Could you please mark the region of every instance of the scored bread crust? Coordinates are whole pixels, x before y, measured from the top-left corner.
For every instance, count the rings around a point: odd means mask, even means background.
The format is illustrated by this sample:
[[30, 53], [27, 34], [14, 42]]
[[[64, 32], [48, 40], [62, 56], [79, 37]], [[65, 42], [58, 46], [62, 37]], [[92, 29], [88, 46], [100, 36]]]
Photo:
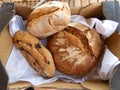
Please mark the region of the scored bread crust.
[[28, 17], [27, 21], [27, 25], [26, 23], [28, 31], [35, 36], [40, 38], [44, 38], [49, 36], [61, 30], [63, 30], [63, 28], [67, 26], [67, 25], [70, 21], [70, 16], [71, 14], [70, 9], [67, 3], [65, 2], [54, 1], [50, 1], [38, 7], [32, 11]]
[[37, 72], [38, 72], [38, 74], [46, 78], [49, 78], [54, 76], [55, 72], [55, 67], [53, 59], [51, 54], [48, 49], [44, 47], [40, 41], [35, 37], [30, 34], [26, 31], [20, 30], [21, 31], [17, 31], [14, 36], [13, 40], [15, 45], [20, 51], [22, 54], [26, 59], [33, 69]]
[[77, 23], [70, 23], [64, 30], [57, 33], [51, 36], [48, 40], [48, 48], [50, 51], [52, 53], [56, 68], [60, 71], [65, 74], [72, 75], [81, 75], [81, 76], [86, 74], [87, 73], [93, 69], [99, 60], [100, 54], [101, 56], [102, 46], [102, 41], [99, 34], [94, 30], [92, 30], [85, 26], [81, 24]]

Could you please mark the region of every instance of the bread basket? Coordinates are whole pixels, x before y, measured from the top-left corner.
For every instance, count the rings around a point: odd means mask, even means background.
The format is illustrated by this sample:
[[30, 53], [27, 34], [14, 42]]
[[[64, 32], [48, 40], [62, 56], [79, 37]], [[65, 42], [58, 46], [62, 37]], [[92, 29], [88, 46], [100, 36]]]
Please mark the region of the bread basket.
[[[79, 14], [84, 16], [87, 17], [96, 17], [100, 19], [104, 18], [102, 11], [102, 9], [101, 2], [106, 1], [110, 1], [108, 0], [56, 0], [59, 1], [64, 1], [68, 2], [69, 5], [71, 9], [72, 14], [76, 14], [80, 15]], [[16, 4], [16, 14], [20, 15], [25, 19], [26, 19], [28, 15], [32, 10], [31, 8], [37, 7], [36, 6], [46, 2], [49, 1], [53, 1], [51, 0], [1, 0], [4, 2], [15, 2]], [[8, 86], [13, 89], [10, 90], [14, 89], [14, 90], [18, 90], [20, 89], [19, 88], [24, 87], [22, 88], [27, 87], [32, 85], [30, 84], [27, 83], [27, 84], [23, 82], [21, 84], [21, 82], [19, 83], [17, 84], [11, 85]], [[97, 89], [100, 90], [110, 90], [108, 89], [109, 87], [108, 83], [107, 85], [106, 82], [99, 82], [101, 83], [97, 83], [101, 85], [99, 86], [100, 88], [102, 84], [103, 86], [104, 89]], [[93, 85], [91, 89], [92, 90], [96, 90], [96, 89]], [[23, 4], [23, 6], [19, 5], [19, 4]], [[62, 83], [60, 82], [61, 84], [65, 84], [62, 82]], [[89, 85], [88, 83], [88, 87], [89, 89]], [[13, 88], [17, 88], [19, 89], [16, 89]], [[24, 10], [24, 12], [21, 11]], [[19, 84], [20, 84], [20, 86], [18, 85]], [[92, 83], [94, 83], [93, 81]], [[48, 86], [50, 86], [49, 84]], [[22, 7], [22, 10], [21, 8]], [[11, 47], [10, 48], [11, 50]], [[46, 86], [47, 88], [47, 85]]]

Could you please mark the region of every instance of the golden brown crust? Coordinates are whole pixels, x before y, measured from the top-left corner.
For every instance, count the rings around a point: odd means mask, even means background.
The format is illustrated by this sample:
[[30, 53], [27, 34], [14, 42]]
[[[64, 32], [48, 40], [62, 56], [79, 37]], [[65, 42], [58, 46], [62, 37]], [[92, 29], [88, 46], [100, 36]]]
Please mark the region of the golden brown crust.
[[55, 1], [52, 1], [48, 2], [40, 6], [33, 10], [29, 16], [28, 15], [27, 27], [28, 31], [35, 36], [41, 38], [47, 37], [61, 30], [63, 30], [63, 28], [65, 28], [70, 21], [70, 16], [71, 14], [70, 9], [67, 3], [63, 2]]
[[14, 41], [15, 46], [19, 49], [22, 54], [26, 59], [31, 66], [36, 71], [42, 76], [46, 78], [53, 77], [55, 73], [55, 68], [52, 56], [50, 52], [49, 53], [48, 49], [46, 49], [38, 39], [30, 34], [26, 31], [21, 30], [17, 32], [16, 32], [13, 39]]
[[[76, 29], [76, 32], [73, 31], [75, 34], [73, 34], [78, 36], [76, 37], [79, 37], [83, 42], [84, 40], [84, 44], [85, 44], [85, 36], [88, 41], [86, 41], [86, 43], [90, 44], [85, 46], [91, 46], [89, 47], [93, 50], [92, 51], [96, 57], [99, 57], [100, 55], [101, 50], [102, 46], [101, 44], [102, 44], [101, 38], [100, 35], [95, 31], [97, 30], [91, 29], [82, 24], [74, 23], [70, 23], [68, 26], [71, 27], [73, 27], [70, 29], [74, 28], [78, 29], [79, 31], [78, 33]], [[78, 35], [81, 33], [83, 33], [82, 37], [83, 35], [84, 37], [83, 36], [84, 39], [83, 39]], [[69, 29], [70, 28], [66, 27], [69, 28], [66, 30], [68, 30], [70, 31], [69, 32], [73, 30], [70, 30]]]
[[[44, 7], [44, 9], [42, 8], [36, 8], [29, 16], [27, 20], [29, 21], [27, 22], [29, 22], [35, 19], [39, 18], [41, 16], [45, 15], [50, 14], [58, 10], [60, 8], [56, 7], [50, 7], [52, 8], [47, 7]], [[29, 24], [31, 23], [27, 23]]]
[[[95, 30], [91, 30], [85, 26], [80, 24], [77, 23], [78, 25], [79, 26], [79, 30], [76, 26], [74, 26], [75, 23], [71, 23], [71, 25], [68, 25], [64, 30], [57, 33], [51, 36], [48, 40], [48, 47], [51, 52], [53, 56], [54, 61], [57, 69], [62, 72], [66, 74], [73, 75], [83, 75], [89, 72], [97, 63], [102, 50], [102, 42], [100, 36]], [[81, 30], [80, 28], [81, 26]], [[92, 39], [91, 37], [92, 35]]]

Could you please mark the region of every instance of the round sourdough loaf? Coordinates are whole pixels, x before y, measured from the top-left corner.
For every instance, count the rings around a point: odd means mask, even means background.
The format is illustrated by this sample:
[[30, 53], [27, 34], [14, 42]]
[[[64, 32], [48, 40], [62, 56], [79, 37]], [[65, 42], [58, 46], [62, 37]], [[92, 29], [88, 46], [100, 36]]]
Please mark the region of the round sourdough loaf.
[[60, 71], [65, 74], [72, 75], [81, 75], [81, 76], [89, 72], [96, 65], [99, 60], [100, 55], [102, 50], [102, 46], [103, 46], [101, 37], [100, 36], [94, 29], [90, 29], [87, 27], [79, 23], [70, 23], [64, 30], [57, 33], [51, 36], [48, 40], [48, 48], [51, 52], [53, 56], [53, 59], [55, 63], [56, 68]]
[[36, 37], [32, 36], [29, 32], [21, 30], [19, 31], [17, 31], [14, 36], [13, 40], [15, 45], [20, 51], [22, 54], [26, 59], [33, 69], [38, 72], [38, 74], [46, 78], [49, 78], [54, 76], [55, 72], [55, 67], [52, 56], [48, 49], [44, 47]]
[[63, 30], [63, 28], [65, 28], [70, 21], [70, 16], [71, 14], [70, 9], [67, 3], [66, 2], [54, 1], [50, 1], [38, 7], [32, 11], [28, 17], [27, 22], [27, 28], [30, 33], [35, 36], [41, 38], [47, 37], [61, 30]]

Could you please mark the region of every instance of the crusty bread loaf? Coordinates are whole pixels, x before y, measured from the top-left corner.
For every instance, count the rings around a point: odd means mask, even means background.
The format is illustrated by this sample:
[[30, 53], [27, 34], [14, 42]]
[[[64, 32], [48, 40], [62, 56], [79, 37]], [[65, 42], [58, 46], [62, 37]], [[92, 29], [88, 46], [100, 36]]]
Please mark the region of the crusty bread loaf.
[[102, 46], [103, 46], [101, 38], [99, 34], [93, 29], [92, 30], [85, 26], [79, 23], [70, 23], [64, 30], [57, 33], [51, 36], [48, 40], [48, 48], [51, 52], [52, 53], [56, 68], [63, 73], [71, 75], [80, 75], [80, 76], [84, 75], [90, 71], [96, 65], [99, 60], [100, 55], [102, 50]]
[[63, 28], [65, 28], [70, 21], [70, 16], [71, 14], [70, 9], [67, 3], [66, 2], [54, 1], [50, 1], [38, 7], [32, 11], [30, 15], [29, 14], [27, 21], [27, 25], [26, 23], [28, 31], [33, 35], [40, 38], [44, 38], [49, 36], [61, 30], [63, 30]]
[[43, 46], [38, 39], [30, 34], [26, 31], [20, 30], [21, 31], [17, 31], [14, 36], [13, 40], [15, 45], [20, 51], [22, 54], [26, 59], [33, 69], [39, 73], [37, 74], [39, 74], [44, 77], [47, 78], [53, 77], [55, 73], [55, 67], [52, 56], [48, 49]]

